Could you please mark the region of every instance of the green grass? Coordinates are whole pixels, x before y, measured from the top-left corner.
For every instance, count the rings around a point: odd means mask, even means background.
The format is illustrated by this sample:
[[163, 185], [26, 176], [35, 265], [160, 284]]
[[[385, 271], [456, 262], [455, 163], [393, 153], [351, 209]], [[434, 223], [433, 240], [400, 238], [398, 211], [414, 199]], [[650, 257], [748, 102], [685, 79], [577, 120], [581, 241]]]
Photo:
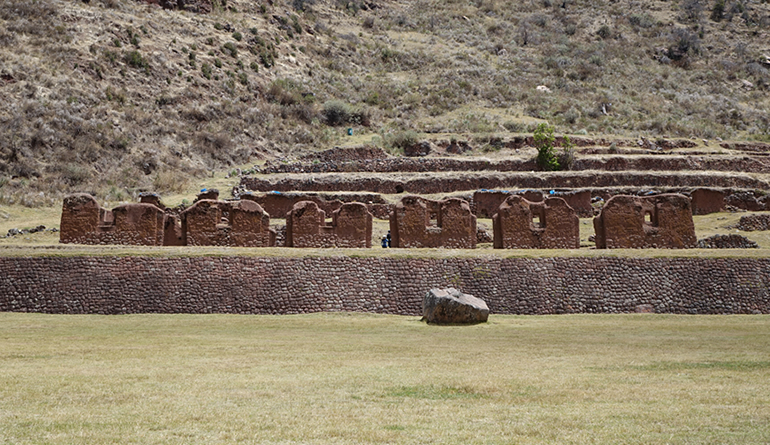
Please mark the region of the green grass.
[[431, 327], [411, 317], [358, 314], [320, 314], [297, 316], [171, 315], [77, 316], [1, 313], [0, 328], [0, 444], [59, 444], [128, 443], [159, 444], [234, 443], [640, 443], [758, 443], [770, 442], [770, 316], [585, 315], [528, 317], [492, 316], [489, 323], [466, 327]]

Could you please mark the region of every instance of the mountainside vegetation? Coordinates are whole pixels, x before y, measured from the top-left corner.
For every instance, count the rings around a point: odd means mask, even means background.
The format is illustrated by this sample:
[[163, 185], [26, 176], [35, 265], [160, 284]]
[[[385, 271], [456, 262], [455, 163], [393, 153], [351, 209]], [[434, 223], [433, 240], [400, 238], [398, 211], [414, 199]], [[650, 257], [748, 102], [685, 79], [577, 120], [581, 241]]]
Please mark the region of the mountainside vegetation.
[[[541, 122], [553, 125], [558, 133], [770, 141], [770, 3], [766, 0], [543, 0], [519, 2], [492, 0], [208, 0], [150, 3], [133, 0], [0, 0], [0, 203], [53, 207], [69, 191], [88, 191], [109, 202], [127, 199], [139, 191], [179, 192], [189, 187], [191, 179], [265, 159], [285, 158], [355, 140], [395, 151], [404, 142], [435, 135], [465, 134], [480, 142], [494, 135], [533, 132]], [[346, 136], [350, 127], [356, 139]]]

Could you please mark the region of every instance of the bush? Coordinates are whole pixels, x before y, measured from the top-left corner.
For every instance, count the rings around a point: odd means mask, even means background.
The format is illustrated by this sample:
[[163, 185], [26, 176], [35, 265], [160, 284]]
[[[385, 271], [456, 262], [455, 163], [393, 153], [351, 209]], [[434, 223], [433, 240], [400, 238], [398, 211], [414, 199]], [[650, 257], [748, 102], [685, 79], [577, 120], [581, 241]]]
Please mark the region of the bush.
[[227, 42], [223, 47], [222, 49], [223, 53], [228, 54], [232, 57], [237, 58], [238, 53], [236, 45], [234, 42]]
[[324, 103], [322, 112], [326, 121], [327, 125], [336, 126], [348, 123], [351, 117], [352, 113], [350, 106], [342, 101], [336, 100], [331, 100]]
[[137, 51], [132, 51], [124, 54], [124, 59], [125, 63], [132, 67], [139, 68], [147, 70], [149, 68], [149, 64], [146, 59], [143, 58], [141, 54]]
[[712, 21], [719, 22], [724, 18], [725, 8], [725, 4], [724, 0], [717, 0], [714, 5], [711, 12], [710, 18]]
[[401, 131], [394, 134], [388, 134], [385, 140], [386, 145], [392, 148], [396, 148], [402, 150], [412, 146], [419, 142], [419, 134], [412, 130], [408, 130], [404, 131]]
[[560, 166], [554, 151], [553, 145], [555, 138], [553, 134], [555, 128], [545, 123], [540, 123], [535, 130], [533, 137], [535, 146], [538, 150], [538, 154], [536, 160], [538, 167], [545, 171], [554, 171], [559, 170]]
[[201, 70], [202, 74], [205, 78], [210, 80], [212, 75], [212, 70], [211, 66], [207, 63], [203, 63], [201, 66]]
[[560, 170], [571, 170], [575, 160], [575, 155], [574, 144], [571, 143], [570, 137], [566, 135], [563, 137], [562, 150], [558, 155], [557, 158]]

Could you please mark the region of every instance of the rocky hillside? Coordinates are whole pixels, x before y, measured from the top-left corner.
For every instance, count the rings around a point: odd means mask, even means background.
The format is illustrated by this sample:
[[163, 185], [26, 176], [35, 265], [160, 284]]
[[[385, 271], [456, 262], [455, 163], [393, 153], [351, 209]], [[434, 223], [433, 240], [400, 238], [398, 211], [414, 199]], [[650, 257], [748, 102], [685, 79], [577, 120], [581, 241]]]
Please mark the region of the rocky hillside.
[[187, 189], [190, 178], [264, 159], [281, 159], [346, 142], [367, 143], [391, 150], [429, 134], [463, 134], [482, 143], [493, 135], [531, 132], [534, 124], [546, 119], [561, 133], [770, 141], [770, 2], [753, 0], [593, 0], [542, 0], [529, 2], [430, 0], [194, 0], [141, 2], [134, 0], [0, 0], [0, 204], [57, 205], [63, 193], [74, 190], [91, 191], [104, 200], [119, 200], [145, 188], [167, 193]]

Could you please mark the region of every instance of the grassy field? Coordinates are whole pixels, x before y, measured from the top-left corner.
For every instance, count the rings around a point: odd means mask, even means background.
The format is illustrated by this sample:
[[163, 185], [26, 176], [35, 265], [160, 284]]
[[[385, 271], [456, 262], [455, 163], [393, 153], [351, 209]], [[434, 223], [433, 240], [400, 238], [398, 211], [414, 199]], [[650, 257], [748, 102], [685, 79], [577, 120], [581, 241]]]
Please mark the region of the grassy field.
[[2, 313], [0, 325], [0, 444], [170, 443], [646, 443], [769, 443], [770, 435], [770, 316], [737, 316], [587, 315], [530, 317], [492, 316], [488, 324], [465, 327], [425, 326], [417, 318], [360, 314], [320, 314], [300, 316], [156, 315], [118, 316], [61, 316]]

